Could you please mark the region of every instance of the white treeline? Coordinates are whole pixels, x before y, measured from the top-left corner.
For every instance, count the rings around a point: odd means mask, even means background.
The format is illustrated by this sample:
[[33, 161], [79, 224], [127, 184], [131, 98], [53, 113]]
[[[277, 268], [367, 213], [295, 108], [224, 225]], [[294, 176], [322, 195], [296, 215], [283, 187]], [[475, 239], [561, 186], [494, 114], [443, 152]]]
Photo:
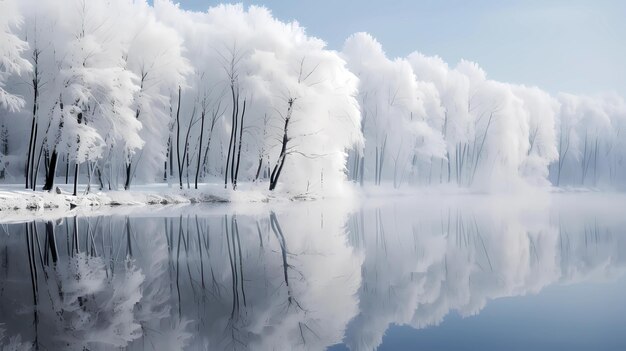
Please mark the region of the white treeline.
[[[298, 24], [278, 22], [265, 8], [253, 7], [246, 10], [240, 5], [220, 5], [201, 13], [187, 12], [168, 1], [156, 1], [153, 7], [143, 1], [120, 0], [106, 1], [71, 0], [61, 3], [51, 0], [16, 1], [1, 2], [12, 11], [2, 11], [4, 33], [1, 52], [12, 65], [3, 65], [3, 103], [2, 120], [4, 133], [1, 139], [5, 182], [23, 182], [26, 188], [52, 190], [56, 182], [89, 183], [101, 189], [130, 189], [134, 182], [172, 182], [181, 187], [197, 187], [199, 182], [219, 181], [235, 189], [238, 181], [258, 181], [273, 190], [277, 187], [294, 194], [338, 192], [346, 179], [345, 165], [348, 150], [363, 144], [357, 95], [358, 81], [337, 53], [326, 49], [323, 41], [308, 36]], [[13, 11], [19, 7], [24, 21]]]
[[621, 131], [626, 125], [626, 104], [623, 98], [609, 94], [591, 97], [566, 94], [553, 96], [535, 87], [503, 83], [488, 79], [485, 72], [475, 63], [464, 61], [452, 68], [438, 57], [428, 57], [416, 52], [405, 58], [389, 59], [380, 44], [368, 34], [358, 33], [347, 39], [342, 54], [351, 69], [360, 79], [359, 100], [362, 111], [362, 129], [366, 142], [364, 152], [354, 152], [348, 164], [352, 179], [358, 182], [391, 183], [397, 188], [404, 184], [446, 184], [493, 189], [517, 184], [587, 186], [617, 186], [625, 184], [626, 169], [624, 163], [626, 139]]
[[492, 81], [477, 64], [465, 61], [452, 68], [440, 59], [415, 53], [405, 58], [389, 59], [374, 38], [362, 32], [348, 38], [341, 53], [327, 49], [323, 41], [310, 36], [296, 23], [280, 22], [266, 8], [238, 5], [217, 5], [204, 12], [185, 11], [168, 0], [156, 0], [152, 6], [144, 0], [67, 0], [1, 0], [0, 11], [0, 177], [4, 183], [23, 183], [26, 188], [51, 190], [57, 182], [87, 183], [98, 189], [129, 189], [136, 183], [168, 182], [182, 188], [197, 188], [199, 183], [218, 182], [236, 190], [238, 182], [251, 183], [297, 195], [341, 192], [348, 178], [359, 184], [403, 186], [449, 184], [483, 189], [508, 188], [518, 184], [599, 187], [626, 186], [626, 137], [620, 131], [626, 122], [626, 102], [617, 95], [580, 96], [565, 94], [553, 96], [537, 88]]

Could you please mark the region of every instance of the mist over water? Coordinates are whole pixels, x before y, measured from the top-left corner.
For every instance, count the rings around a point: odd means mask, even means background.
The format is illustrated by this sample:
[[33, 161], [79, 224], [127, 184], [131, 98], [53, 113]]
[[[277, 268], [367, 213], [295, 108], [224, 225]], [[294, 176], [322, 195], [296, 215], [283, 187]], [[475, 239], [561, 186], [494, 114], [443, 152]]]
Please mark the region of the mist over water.
[[[479, 347], [485, 349], [587, 346], [597, 350], [621, 349], [626, 343], [616, 326], [624, 324], [623, 304], [624, 272], [626, 266], [625, 195], [555, 194], [518, 201], [492, 196], [464, 196], [376, 199], [351, 204], [328, 201], [279, 204], [145, 208], [131, 212], [127, 210], [5, 224], [0, 231], [0, 302], [1, 344], [43, 349], [245, 349], [256, 350], [348, 348], [354, 350], [424, 347], [439, 348]], [[534, 320], [546, 330], [542, 334], [527, 321]]]

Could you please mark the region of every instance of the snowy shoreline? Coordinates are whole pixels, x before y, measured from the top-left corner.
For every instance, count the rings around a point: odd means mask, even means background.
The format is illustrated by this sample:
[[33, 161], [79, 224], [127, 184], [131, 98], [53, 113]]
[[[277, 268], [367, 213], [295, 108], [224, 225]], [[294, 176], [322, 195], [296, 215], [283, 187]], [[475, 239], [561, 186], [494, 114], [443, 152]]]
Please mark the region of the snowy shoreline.
[[155, 184], [138, 186], [129, 191], [94, 191], [87, 193], [84, 185], [79, 186], [78, 196], [73, 196], [71, 185], [59, 185], [53, 192], [25, 190], [21, 185], [1, 185], [0, 190], [0, 212], [29, 210], [33, 211], [54, 209], [55, 210], [71, 210], [76, 208], [160, 205], [170, 205], [204, 203], [223, 203], [244, 201], [249, 202], [261, 202], [268, 201], [268, 196], [259, 189], [250, 187], [240, 192], [236, 192], [216, 185], [204, 184], [197, 189], [178, 189], [174, 187], [170, 187], [166, 184]]
[[158, 213], [164, 215], [173, 210], [192, 205], [236, 206], [239, 210], [264, 207], [269, 204], [273, 208], [288, 206], [294, 202], [307, 202], [320, 199], [340, 199], [344, 204], [355, 197], [353, 192], [346, 192], [341, 196], [325, 197], [308, 194], [295, 194], [279, 191], [269, 192], [265, 183], [241, 183], [235, 191], [230, 188], [225, 189], [223, 184], [209, 183], [199, 184], [198, 189], [179, 189], [177, 185], [159, 183], [134, 186], [131, 190], [102, 191], [93, 189], [87, 194], [85, 184], [78, 185], [78, 196], [72, 196], [73, 184], [59, 184], [52, 192], [25, 190], [22, 184], [0, 184], [0, 224], [15, 223], [31, 220], [55, 220], [62, 217], [74, 216], [123, 215], [142, 215]]
[[[218, 184], [201, 184], [198, 189], [182, 189], [166, 184], [157, 184], [139, 185], [128, 191], [119, 190], [103, 191], [98, 190], [87, 192], [84, 184], [78, 186], [78, 196], [72, 196], [72, 185], [63, 184], [56, 187], [53, 192], [25, 190], [20, 184], [3, 184], [0, 188], [0, 212], [21, 211], [60, 210], [68, 211], [77, 208], [86, 208], [132, 206], [174, 205], [222, 203], [265, 203], [274, 200], [297, 201], [312, 200], [325, 197], [317, 197], [304, 194], [298, 195], [282, 193], [276, 194], [268, 193], [267, 189], [260, 184], [244, 183], [235, 191], [225, 188]], [[433, 188], [424, 188], [394, 189], [390, 186], [382, 186], [359, 188], [348, 186], [347, 193], [344, 197], [366, 199], [397, 197], [427, 196], [501, 195], [506, 194], [516, 197], [516, 192], [485, 192], [462, 188], [446, 186]], [[536, 195], [541, 194], [563, 194], [590, 193], [603, 192], [596, 189], [586, 188], [563, 188], [548, 187], [544, 188], [526, 188], [525, 195], [530, 191]]]
[[218, 184], [201, 184], [198, 189], [182, 189], [166, 184], [139, 185], [128, 191], [95, 191], [85, 195], [85, 185], [79, 185], [79, 196], [71, 196], [72, 186], [63, 184], [58, 187], [62, 193], [24, 190], [22, 185], [12, 184], [0, 186], [0, 225], [33, 221], [46, 221], [75, 216], [165, 216], [194, 215], [232, 211], [250, 214], [301, 206], [339, 206], [344, 209], [366, 207], [391, 201], [412, 208], [417, 212], [423, 211], [433, 204], [446, 203], [453, 206], [507, 208], [512, 211], [525, 211], [530, 208], [547, 210], [553, 205], [588, 209], [600, 206], [607, 200], [626, 205], [626, 193], [619, 191], [608, 192], [587, 188], [528, 188], [524, 191], [489, 192], [446, 186], [431, 188], [413, 188], [393, 189], [391, 184], [360, 187], [347, 182], [341, 194], [322, 196], [267, 191], [266, 184], [242, 183], [235, 192]]

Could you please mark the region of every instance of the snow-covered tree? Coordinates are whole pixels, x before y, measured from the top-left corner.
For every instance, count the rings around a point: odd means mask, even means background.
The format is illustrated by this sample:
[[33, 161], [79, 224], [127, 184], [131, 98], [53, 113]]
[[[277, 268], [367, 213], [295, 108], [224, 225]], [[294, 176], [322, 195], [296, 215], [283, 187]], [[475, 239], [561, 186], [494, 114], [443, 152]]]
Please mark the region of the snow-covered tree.
[[22, 97], [13, 94], [9, 91], [5, 90], [7, 79], [12, 75], [21, 75], [31, 70], [31, 65], [23, 56], [28, 47], [27, 43], [18, 37], [16, 30], [22, 23], [22, 18], [15, 0], [4, 0], [0, 2], [0, 108], [16, 111], [24, 107], [25, 103]]
[[[262, 149], [269, 160], [262, 167], [268, 167], [278, 187], [296, 194], [340, 191], [344, 178], [346, 151], [361, 142], [358, 105], [355, 99], [357, 84], [356, 78], [347, 69], [343, 60], [336, 53], [326, 49], [321, 40], [307, 36], [303, 29], [295, 23], [284, 23], [275, 19], [267, 9], [253, 6], [245, 10], [242, 5], [218, 5], [201, 14], [182, 10], [168, 1], [155, 1], [157, 18], [176, 29], [184, 37], [185, 53], [194, 66], [198, 79], [188, 82], [188, 87], [183, 89], [179, 122], [181, 130], [172, 137], [174, 150], [181, 149], [180, 155], [196, 162], [180, 162], [179, 177], [193, 174], [193, 167], [197, 168], [197, 157], [202, 157], [201, 168], [203, 163], [210, 163], [209, 172], [235, 185], [238, 179], [250, 181], [255, 179], [260, 165], [257, 150]], [[199, 150], [206, 149], [206, 145], [197, 146], [201, 134], [197, 127], [200, 123], [207, 90], [212, 92], [209, 111], [224, 111], [212, 141], [218, 143], [203, 155]], [[204, 130], [212, 125], [205, 122]], [[176, 105], [174, 114], [179, 115]]]
[[391, 60], [387, 58], [380, 44], [368, 34], [360, 33], [351, 37], [346, 41], [343, 51], [350, 68], [360, 78], [359, 99], [363, 116], [361, 126], [366, 142], [362, 157], [358, 153], [354, 155], [355, 163], [353, 170], [360, 178], [366, 177], [378, 185], [384, 179], [393, 181], [394, 187], [398, 187], [404, 182], [415, 182], [418, 176], [416, 172], [423, 172], [422, 166], [430, 167], [434, 161], [445, 157], [445, 146], [441, 129], [444, 119], [444, 113], [439, 100], [438, 92], [433, 84], [418, 80], [409, 62], [404, 59]]
[[120, 12], [120, 16], [124, 16], [123, 22], [133, 26], [126, 31], [125, 46], [125, 68], [134, 73], [139, 80], [139, 89], [136, 93], [133, 100], [133, 108], [135, 116], [142, 126], [139, 135], [145, 144], [137, 156], [133, 157], [134, 153], [132, 149], [127, 151], [126, 170], [124, 185], [126, 190], [130, 187], [133, 175], [137, 174], [142, 179], [152, 181], [159, 179], [161, 175], [153, 171], [161, 169], [165, 161], [167, 151], [166, 144], [169, 134], [168, 126], [171, 122], [168, 110], [170, 106], [169, 93], [180, 85], [184, 85], [186, 76], [190, 74], [192, 70], [190, 63], [183, 55], [183, 47], [182, 40], [178, 33], [157, 20], [150, 6], [144, 2], [128, 3]]
[[170, 0], [123, 0], [101, 1], [5, 0], [0, 3], [0, 106], [7, 136], [2, 161], [6, 183], [20, 179], [31, 189], [44, 179], [44, 189], [53, 189], [55, 178], [64, 177], [66, 182], [97, 184], [103, 189], [130, 188], [133, 182], [177, 181], [179, 187], [198, 188], [202, 182], [221, 183], [236, 190], [238, 184], [252, 182], [294, 196], [343, 192], [347, 176], [356, 183], [389, 184], [395, 187], [450, 184], [487, 190], [517, 188], [511, 185], [620, 187], [626, 185], [626, 170], [623, 153], [624, 99], [615, 94], [588, 96], [561, 94], [552, 96], [539, 88], [494, 81], [477, 63], [462, 60], [455, 65], [415, 52], [406, 57], [388, 58], [381, 44], [364, 32], [349, 37], [340, 53], [328, 49], [323, 41], [308, 35], [298, 23], [278, 21], [266, 7], [236, 5], [215, 5], [202, 12], [184, 10]]

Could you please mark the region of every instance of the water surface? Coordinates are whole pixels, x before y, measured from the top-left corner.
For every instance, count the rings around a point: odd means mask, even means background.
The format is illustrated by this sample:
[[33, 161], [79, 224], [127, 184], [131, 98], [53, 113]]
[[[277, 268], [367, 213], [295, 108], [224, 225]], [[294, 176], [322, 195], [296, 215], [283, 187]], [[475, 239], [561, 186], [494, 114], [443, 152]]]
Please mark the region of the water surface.
[[480, 196], [373, 199], [358, 203], [327, 201], [279, 204], [122, 208], [109, 211], [73, 213], [60, 219], [40, 213], [2, 225], [0, 232], [0, 328], [7, 338], [16, 337], [41, 349], [219, 350], [350, 349], [495, 350], [562, 349], [626, 350], [626, 240], [625, 195], [565, 194], [526, 199]]

